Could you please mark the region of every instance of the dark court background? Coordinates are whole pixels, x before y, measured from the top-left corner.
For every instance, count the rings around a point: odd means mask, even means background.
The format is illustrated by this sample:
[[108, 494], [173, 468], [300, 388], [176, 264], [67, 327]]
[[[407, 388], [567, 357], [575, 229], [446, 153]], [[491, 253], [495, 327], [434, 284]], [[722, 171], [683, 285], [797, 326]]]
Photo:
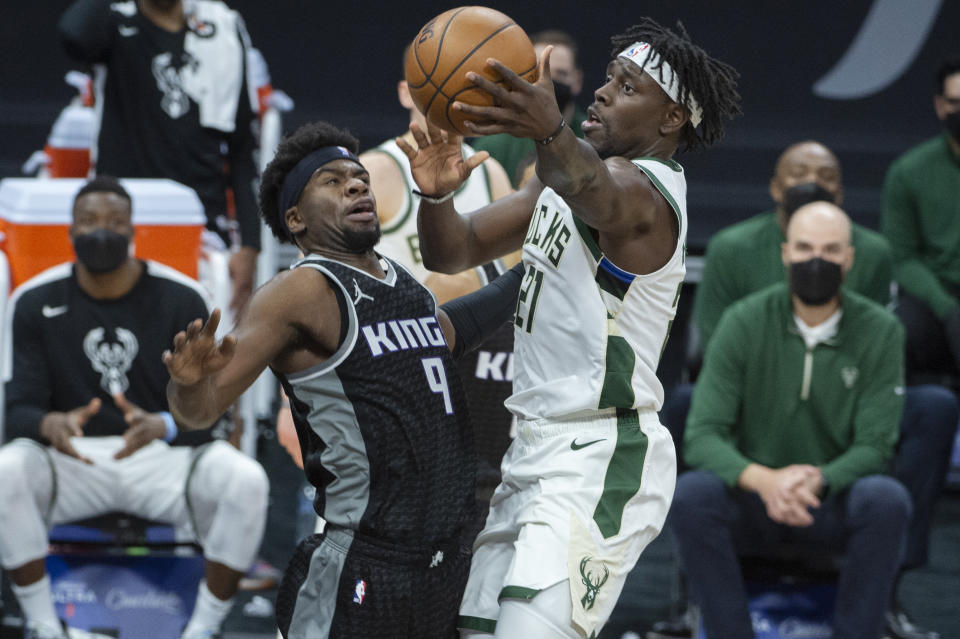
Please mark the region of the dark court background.
[[[959, 49], [960, 3], [940, 0], [808, 0], [801, 2], [672, 0], [668, 2], [491, 2], [530, 32], [555, 27], [569, 31], [579, 41], [586, 86], [578, 101], [585, 107], [602, 80], [610, 52], [609, 38], [648, 14], [665, 25], [681, 19], [697, 43], [739, 70], [744, 115], [729, 126], [727, 138], [711, 150], [677, 157], [688, 171], [691, 253], [700, 252], [713, 231], [768, 207], [767, 185], [775, 158], [786, 145], [802, 139], [816, 139], [836, 150], [844, 169], [847, 208], [857, 222], [877, 226], [880, 188], [886, 166], [902, 151], [939, 130], [932, 108], [933, 76], [942, 57]], [[413, 0], [402, 2], [330, 2], [299, 0], [231, 0], [228, 4], [242, 12], [254, 43], [266, 57], [275, 87], [287, 91], [297, 103], [283, 124], [287, 132], [308, 120], [325, 119], [350, 129], [367, 148], [404, 130], [407, 118], [396, 100], [395, 85], [401, 74], [401, 50], [428, 19], [456, 4]], [[69, 4], [64, 0], [4, 1], [0, 31], [0, 176], [15, 176], [31, 152], [42, 147], [52, 122], [74, 93], [62, 80], [66, 71], [77, 67], [62, 51], [56, 32], [57, 18]], [[864, 95], [824, 97], [813, 90], [833, 73], [833, 87]]]

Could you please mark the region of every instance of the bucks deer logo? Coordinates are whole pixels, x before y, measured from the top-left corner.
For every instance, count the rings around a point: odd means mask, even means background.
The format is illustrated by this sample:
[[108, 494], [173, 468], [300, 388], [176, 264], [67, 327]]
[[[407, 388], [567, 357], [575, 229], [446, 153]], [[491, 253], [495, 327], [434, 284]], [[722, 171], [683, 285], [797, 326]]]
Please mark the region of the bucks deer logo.
[[609, 571], [602, 563], [594, 562], [594, 566], [598, 565], [602, 570], [602, 575], [595, 576], [593, 571], [590, 567], [591, 556], [584, 556], [580, 563], [580, 572], [582, 583], [586, 588], [585, 595], [580, 599], [584, 610], [589, 610], [594, 606], [596, 598], [600, 590], [607, 580], [609, 576]]
[[105, 328], [99, 327], [91, 330], [84, 339], [83, 343], [84, 351], [89, 359], [94, 370], [101, 374], [101, 386], [108, 394], [124, 393], [129, 388], [129, 381], [126, 374], [138, 352], [139, 346], [137, 338], [131, 331], [119, 327], [115, 329], [115, 341], [105, 340]]

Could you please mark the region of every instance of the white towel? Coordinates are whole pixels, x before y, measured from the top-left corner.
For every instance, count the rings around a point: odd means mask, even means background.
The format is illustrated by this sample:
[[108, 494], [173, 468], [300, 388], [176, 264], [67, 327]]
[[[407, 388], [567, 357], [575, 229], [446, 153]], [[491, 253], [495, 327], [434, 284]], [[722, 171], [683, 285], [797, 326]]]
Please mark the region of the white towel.
[[245, 60], [246, 30], [239, 15], [218, 0], [186, 0], [183, 5], [188, 24], [184, 47], [197, 63], [184, 68], [181, 72], [182, 88], [199, 106], [199, 119], [202, 126], [230, 133], [235, 130], [237, 109], [241, 91]]

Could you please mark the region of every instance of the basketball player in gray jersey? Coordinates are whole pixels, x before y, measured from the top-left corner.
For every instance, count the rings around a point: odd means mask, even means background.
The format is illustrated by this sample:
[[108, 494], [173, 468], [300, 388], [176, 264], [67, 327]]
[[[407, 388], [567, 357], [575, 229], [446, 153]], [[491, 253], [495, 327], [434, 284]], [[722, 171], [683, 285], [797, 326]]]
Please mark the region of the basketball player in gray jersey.
[[[439, 304], [479, 289], [520, 260], [519, 251], [479, 267], [454, 274], [435, 273], [424, 268], [420, 254], [417, 221], [419, 201], [406, 156], [392, 138], [358, 156], [370, 174], [371, 186], [377, 196], [382, 235], [377, 251], [399, 262], [433, 293]], [[477, 493], [484, 517], [489, 498], [500, 479], [500, 462], [510, 442], [512, 417], [502, 403], [512, 392], [513, 331], [511, 322], [507, 322], [478, 348], [457, 361], [470, 412], [478, 464]], [[458, 189], [454, 199], [459, 210], [474, 210], [511, 193], [513, 189], [505, 171], [495, 159], [487, 158]], [[405, 79], [397, 83], [398, 102], [408, 113], [410, 122], [425, 128], [425, 116], [415, 107]], [[475, 152], [468, 144], [462, 143], [463, 158], [470, 158]], [[414, 142], [412, 132], [407, 131], [403, 137], [409, 144]]]
[[520, 274], [513, 270], [482, 290], [438, 308], [431, 294], [403, 268], [372, 250], [380, 235], [375, 198], [369, 187], [369, 175], [356, 156], [357, 139], [323, 122], [305, 126], [283, 142], [263, 177], [259, 204], [265, 220], [279, 239], [295, 243], [306, 257], [257, 291], [231, 334], [216, 341], [217, 310], [205, 326], [198, 319], [177, 335], [164, 360], [172, 378], [167, 390], [172, 412], [187, 427], [204, 428], [269, 366], [280, 380], [289, 396], [308, 480], [318, 489], [314, 508], [327, 524], [324, 532], [304, 539], [290, 563], [278, 597], [278, 626], [289, 639], [336, 637], [439, 637], [453, 634], [457, 607], [469, 566], [469, 527], [474, 518], [474, 466], [465, 400], [452, 358], [476, 344], [506, 321], [515, 306]]

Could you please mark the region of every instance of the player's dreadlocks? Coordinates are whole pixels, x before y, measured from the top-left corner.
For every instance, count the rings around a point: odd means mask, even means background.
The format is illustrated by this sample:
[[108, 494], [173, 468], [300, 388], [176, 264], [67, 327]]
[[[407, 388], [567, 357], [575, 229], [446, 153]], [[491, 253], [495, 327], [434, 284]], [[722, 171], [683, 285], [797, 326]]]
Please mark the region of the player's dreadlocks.
[[740, 97], [736, 85], [739, 74], [732, 66], [710, 57], [701, 47], [693, 43], [682, 23], [677, 21], [676, 32], [662, 26], [650, 18], [646, 17], [625, 32], [612, 37], [612, 56], [616, 57], [623, 49], [637, 41], [646, 42], [671, 66], [677, 76], [680, 103], [684, 103], [691, 94], [702, 109], [702, 121], [696, 129], [688, 122], [681, 133], [681, 151], [694, 150], [710, 146], [724, 137], [724, 121], [741, 114]]

